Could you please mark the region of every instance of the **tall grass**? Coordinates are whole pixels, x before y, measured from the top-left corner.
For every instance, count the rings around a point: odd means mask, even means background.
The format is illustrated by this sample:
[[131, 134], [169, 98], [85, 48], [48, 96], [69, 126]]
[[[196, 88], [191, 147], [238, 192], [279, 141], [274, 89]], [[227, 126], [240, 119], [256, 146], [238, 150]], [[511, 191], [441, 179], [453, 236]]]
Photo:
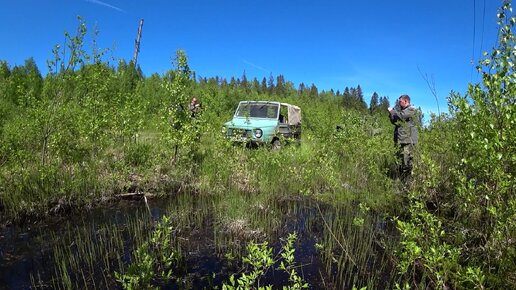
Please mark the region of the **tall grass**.
[[348, 206], [326, 210], [317, 205], [318, 211], [324, 227], [322, 236], [318, 242], [318, 245], [327, 275], [331, 277], [333, 283], [338, 289], [349, 288], [353, 285], [375, 289], [388, 289], [392, 288], [393, 270], [390, 261], [390, 254], [394, 244], [392, 233], [387, 230], [384, 219], [373, 214]]
[[[123, 217], [121, 223], [112, 223], [108, 220], [98, 223], [91, 223], [91, 219], [85, 224], [80, 225], [72, 224], [58, 232], [52, 233], [49, 241], [54, 241], [52, 248], [53, 256], [50, 260], [54, 269], [51, 281], [53, 289], [105, 289], [116, 288], [116, 283], [113, 279], [113, 273], [122, 269], [131, 258], [131, 249], [143, 243], [151, 227], [147, 213], [144, 211], [131, 217]], [[33, 287], [39, 287], [44, 286], [43, 281], [35, 281]]]

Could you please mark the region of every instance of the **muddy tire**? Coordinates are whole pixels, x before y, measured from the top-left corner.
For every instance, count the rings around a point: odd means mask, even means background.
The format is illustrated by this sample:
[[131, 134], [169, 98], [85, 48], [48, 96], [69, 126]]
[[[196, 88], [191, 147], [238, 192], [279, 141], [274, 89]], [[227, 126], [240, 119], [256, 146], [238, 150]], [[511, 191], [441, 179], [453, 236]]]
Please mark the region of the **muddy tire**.
[[281, 148], [281, 143], [279, 139], [275, 139], [272, 143], [271, 146], [272, 144], [272, 150], [280, 150]]

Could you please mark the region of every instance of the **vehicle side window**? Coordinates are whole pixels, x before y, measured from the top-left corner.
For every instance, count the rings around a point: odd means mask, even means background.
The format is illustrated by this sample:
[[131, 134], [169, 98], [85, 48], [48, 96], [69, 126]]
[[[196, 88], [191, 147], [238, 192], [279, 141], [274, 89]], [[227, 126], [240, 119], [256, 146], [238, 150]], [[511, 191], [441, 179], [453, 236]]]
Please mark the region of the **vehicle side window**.
[[288, 117], [288, 112], [287, 107], [283, 106], [281, 106], [280, 109], [279, 119], [280, 123], [286, 123], [288, 122], [287, 115]]

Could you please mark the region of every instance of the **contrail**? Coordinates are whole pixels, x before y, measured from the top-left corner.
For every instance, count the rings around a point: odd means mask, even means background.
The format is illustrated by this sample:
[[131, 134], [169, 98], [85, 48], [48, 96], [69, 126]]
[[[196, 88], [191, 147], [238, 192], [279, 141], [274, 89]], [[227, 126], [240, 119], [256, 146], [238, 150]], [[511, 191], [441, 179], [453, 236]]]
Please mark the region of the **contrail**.
[[252, 66], [253, 67], [263, 71], [267, 73], [271, 73], [269, 72], [271, 71], [264, 68], [249, 62], [247, 60], [243, 59], [243, 62], [247, 64]]
[[109, 4], [98, 0], [86, 0], [86, 2], [90, 2], [92, 3], [101, 5], [111, 8], [120, 12], [126, 13], [126, 11], [122, 9]]

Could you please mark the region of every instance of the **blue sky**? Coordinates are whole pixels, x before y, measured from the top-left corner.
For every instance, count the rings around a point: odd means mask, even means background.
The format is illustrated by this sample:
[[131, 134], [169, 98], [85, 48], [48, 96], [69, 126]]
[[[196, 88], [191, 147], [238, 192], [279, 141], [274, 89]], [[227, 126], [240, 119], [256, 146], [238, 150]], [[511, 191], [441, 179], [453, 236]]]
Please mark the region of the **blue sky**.
[[74, 35], [78, 24], [77, 16], [81, 15], [91, 33], [97, 27], [99, 31], [97, 42], [99, 47], [113, 49], [113, 57], [131, 60], [140, 19], [144, 20], [138, 63], [147, 77], [154, 73], [162, 74], [173, 67], [172, 62], [176, 49], [184, 49], [189, 59], [189, 64], [199, 77], [240, 77], [245, 73], [248, 79], [282, 75], [297, 88], [302, 81], [307, 85], [315, 84], [321, 90], [343, 91], [345, 87], [361, 86], [367, 104], [373, 92], [388, 97], [392, 105], [400, 94], [409, 94], [416, 106], [420, 106], [424, 113], [437, 112], [437, 102], [429, 88], [424, 76], [435, 86], [441, 113], [447, 111], [446, 97], [452, 91], [464, 93], [469, 82], [477, 83], [481, 78], [474, 68], [483, 51], [490, 51], [496, 43], [497, 29], [496, 14], [502, 0], [375, 0], [371, 1], [303, 0], [294, 1], [242, 0], [197, 1], [157, 0], [140, 1], [134, 0], [0, 0], [1, 38], [0, 59], [8, 62], [11, 66], [22, 65], [27, 58], [33, 57], [42, 73], [47, 73], [46, 60], [52, 58], [52, 48], [57, 44], [63, 44], [65, 30]]

